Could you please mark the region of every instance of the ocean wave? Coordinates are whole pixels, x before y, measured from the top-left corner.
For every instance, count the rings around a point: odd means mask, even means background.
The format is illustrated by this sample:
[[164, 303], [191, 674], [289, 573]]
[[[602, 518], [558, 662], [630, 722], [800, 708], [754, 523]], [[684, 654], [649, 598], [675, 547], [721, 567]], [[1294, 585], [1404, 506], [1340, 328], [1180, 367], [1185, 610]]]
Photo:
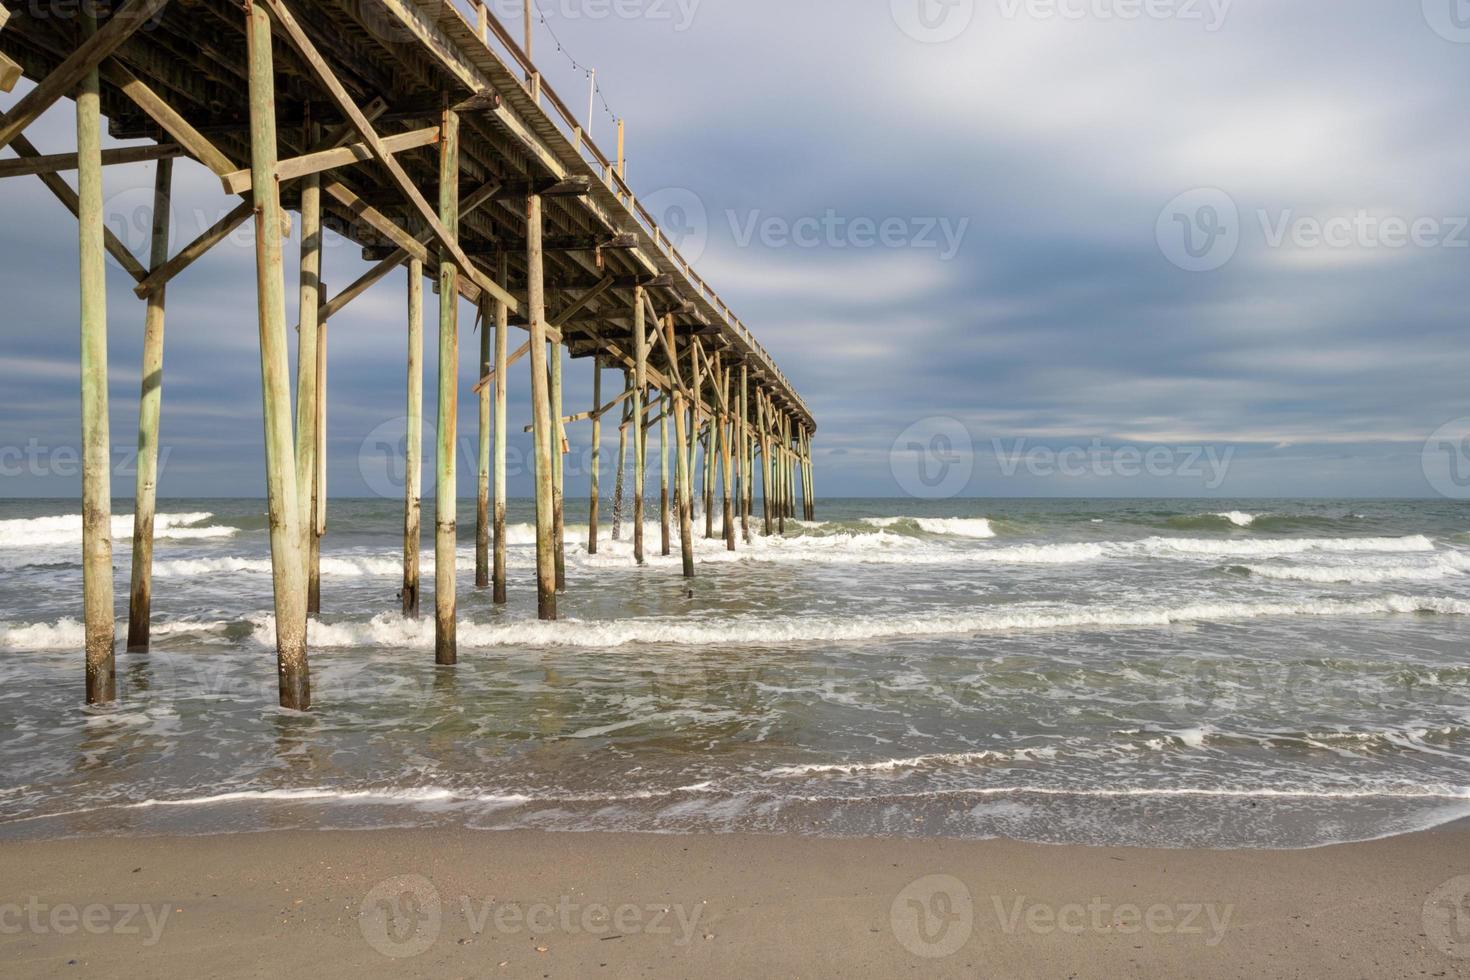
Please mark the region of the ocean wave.
[[1435, 544], [1425, 535], [1413, 535], [1399, 538], [1371, 537], [1357, 537], [1250, 540], [1154, 537], [1111, 546], [1116, 551], [1134, 551], [1155, 556], [1165, 556], [1173, 554], [1191, 554], [1209, 556], [1271, 557], [1317, 552], [1425, 552], [1435, 550]]
[[864, 518], [865, 523], [884, 529], [911, 527], [928, 534], [973, 539], [987, 539], [997, 536], [990, 520], [985, 518], [960, 518], [900, 517], [876, 517]]
[[1351, 565], [1276, 565], [1246, 564], [1230, 566], [1235, 570], [1263, 579], [1326, 584], [1373, 584], [1391, 582], [1426, 582], [1461, 576], [1470, 568], [1470, 559], [1458, 552], [1439, 555], [1433, 564]]
[[[79, 545], [82, 540], [82, 517], [79, 513], [26, 519], [0, 520], [0, 548], [28, 548]], [[215, 515], [208, 512], [162, 514], [155, 515], [154, 535], [156, 539], [194, 539], [227, 537], [236, 534], [236, 528], [215, 525], [197, 526]], [[126, 539], [132, 537], [134, 520], [132, 514], [111, 517], [111, 536], [115, 539]]]
[[[1320, 617], [1358, 617], [1388, 614], [1470, 615], [1470, 600], [1389, 595], [1367, 599], [1261, 603], [1239, 602], [1203, 603], [1171, 607], [1061, 606], [992, 609], [885, 616], [818, 617], [812, 616], [772, 618], [741, 616], [723, 618], [604, 621], [567, 620], [552, 622], [526, 620], [494, 625], [462, 621], [457, 630], [461, 648], [613, 648], [634, 645], [701, 646], [740, 646], [863, 641], [888, 638], [1119, 627], [1147, 627], [1271, 618]], [[385, 647], [427, 649], [434, 643], [433, 622], [407, 619], [395, 614], [382, 614], [366, 622], [310, 623], [309, 640], [315, 646], [330, 648]], [[274, 647], [274, 617], [264, 615], [252, 618], [254, 641], [263, 646]]]
[[[54, 622], [28, 623], [0, 622], [0, 650], [38, 652], [81, 650], [85, 642], [85, 628], [83, 622], [71, 617], [63, 617]], [[226, 621], [156, 621], [150, 624], [150, 634], [155, 639], [171, 635], [220, 633], [230, 624]], [[119, 618], [115, 636], [118, 642], [126, 641], [126, 619]]]

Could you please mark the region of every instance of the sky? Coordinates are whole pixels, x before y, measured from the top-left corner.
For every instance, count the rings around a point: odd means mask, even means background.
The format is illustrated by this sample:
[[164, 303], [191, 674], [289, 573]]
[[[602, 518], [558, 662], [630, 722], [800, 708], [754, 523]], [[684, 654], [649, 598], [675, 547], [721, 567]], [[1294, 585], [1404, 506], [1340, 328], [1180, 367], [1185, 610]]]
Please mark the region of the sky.
[[[1470, 70], [1470, 13], [1456, 0], [672, 0], [539, 0], [535, 58], [569, 106], [587, 105], [587, 77], [569, 59], [595, 68], [607, 108], [627, 121], [628, 181], [781, 366], [816, 415], [816, 487], [821, 496], [1465, 496], [1470, 464], [1470, 347], [1461, 342], [1470, 309], [1470, 131], [1461, 123]], [[0, 394], [0, 497], [78, 493], [76, 224], [34, 177], [0, 180], [0, 350], [8, 372]], [[162, 496], [264, 495], [252, 234], [248, 225], [169, 287], [163, 416]], [[329, 485], [334, 495], [398, 495], [402, 476], [392, 462], [403, 424], [404, 277], [390, 276], [329, 325]], [[108, 281], [115, 494], [131, 495], [143, 309], [120, 269]], [[141, 252], [146, 246], [152, 163], [107, 170], [108, 223]], [[232, 206], [202, 167], [182, 160], [176, 168], [175, 248]], [[511, 495], [529, 495], [526, 378], [511, 383]], [[29, 132], [44, 153], [74, 148], [73, 105], [60, 103]], [[325, 281], [340, 288], [366, 268], [356, 247], [334, 240], [327, 251]], [[474, 404], [462, 398], [459, 492], [473, 496]], [[567, 494], [585, 488], [588, 425], [572, 427]], [[591, 407], [590, 362], [568, 363], [568, 413]], [[463, 312], [461, 384], [472, 385], [478, 340]], [[610, 149], [614, 124], [599, 102], [592, 137]], [[493, 0], [504, 21], [519, 31], [520, 0]], [[426, 393], [435, 384], [430, 328]], [[31, 83], [0, 99], [8, 110]]]

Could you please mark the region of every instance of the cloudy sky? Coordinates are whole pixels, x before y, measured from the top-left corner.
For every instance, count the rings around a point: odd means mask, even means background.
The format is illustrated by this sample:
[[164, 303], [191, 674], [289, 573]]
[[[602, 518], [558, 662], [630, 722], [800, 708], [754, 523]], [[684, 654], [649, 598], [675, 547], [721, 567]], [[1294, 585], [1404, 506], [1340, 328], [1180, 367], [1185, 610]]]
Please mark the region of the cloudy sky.
[[[977, 495], [1430, 496], [1444, 479], [1425, 440], [1469, 413], [1470, 191], [1462, 97], [1470, 82], [1470, 17], [1456, 0], [591, 0], [540, 0], [536, 58], [570, 106], [586, 104], [586, 79], [557, 51], [552, 32], [580, 62], [596, 66], [608, 104], [628, 121], [629, 182], [686, 237], [700, 269], [771, 351], [816, 414], [819, 491], [829, 496], [941, 491]], [[8, 377], [0, 393], [0, 496], [73, 494], [78, 484], [69, 449], [77, 443], [75, 225], [33, 177], [0, 182], [0, 336]], [[249, 227], [170, 287], [164, 411], [164, 496], [264, 494], [252, 255]], [[382, 461], [402, 411], [403, 279], [392, 276], [331, 324], [331, 488], [341, 495], [371, 494], [383, 484]], [[111, 271], [112, 433], [122, 467], [116, 492], [132, 493], [124, 452], [134, 441], [142, 311], [121, 271]], [[230, 207], [199, 166], [178, 165], [176, 246]], [[108, 171], [109, 210], [117, 222], [146, 221], [151, 164]], [[33, 140], [49, 153], [72, 148], [72, 104], [63, 103], [33, 129]], [[328, 251], [326, 281], [341, 286], [365, 268], [356, 249], [340, 244]], [[579, 360], [568, 372], [571, 412], [590, 399], [589, 367]], [[528, 420], [523, 385], [513, 385], [512, 431]], [[610, 147], [613, 123], [599, 109], [592, 135]], [[465, 381], [474, 373], [474, 336], [465, 329]], [[519, 0], [496, 0], [508, 23], [519, 24]], [[463, 456], [461, 494], [472, 494], [470, 455]], [[467, 401], [461, 431], [473, 435], [473, 405]], [[510, 492], [525, 495], [530, 481], [518, 471]], [[574, 464], [569, 494], [586, 483]]]

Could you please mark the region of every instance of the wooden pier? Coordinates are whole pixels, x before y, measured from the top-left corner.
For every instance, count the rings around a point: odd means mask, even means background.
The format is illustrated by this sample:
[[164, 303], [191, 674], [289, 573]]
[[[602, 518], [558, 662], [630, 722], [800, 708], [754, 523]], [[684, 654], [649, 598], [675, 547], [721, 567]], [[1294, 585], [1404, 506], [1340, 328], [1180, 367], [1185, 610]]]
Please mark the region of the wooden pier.
[[[264, 430], [280, 703], [296, 710], [311, 706], [306, 619], [320, 608], [318, 561], [327, 512], [324, 447], [329, 333], [351, 301], [398, 269], [406, 269], [407, 479], [404, 520], [403, 614], [418, 615], [424, 276], [438, 294], [434, 541], [436, 664], [456, 662], [456, 427], [460, 394], [478, 400], [476, 583], [505, 603], [506, 400], [514, 363], [526, 360], [533, 407], [538, 615], [553, 620], [566, 579], [563, 462], [566, 426], [590, 420], [595, 446], [616, 408], [633, 455], [632, 536], [635, 558], [643, 564], [648, 435], [660, 431], [660, 548], [670, 554], [675, 520], [684, 576], [695, 575], [693, 505], [700, 492], [710, 538], [718, 490], [723, 546], [735, 550], [749, 535], [758, 472], [764, 534], [780, 533], [800, 498], [804, 518], [814, 519], [811, 447], [816, 422], [789, 381], [743, 323], [680, 255], [624, 179], [623, 163], [598, 149], [529, 58], [531, 17], [520, 42], [477, 0], [5, 0], [0, 8], [0, 90], [11, 91], [22, 75], [37, 82], [0, 121], [0, 177], [38, 177], [77, 219], [79, 231], [86, 693], [91, 704], [115, 698], [105, 254], [126, 270], [145, 306], [138, 474], [127, 648], [147, 651], [168, 283], [248, 220], [254, 223]], [[152, 246], [146, 267], [103, 225], [102, 167], [150, 160], [157, 166]], [[190, 243], [168, 242], [171, 178], [177, 156], [207, 167], [240, 204]], [[355, 281], [330, 295], [320, 279], [322, 235], [327, 229], [360, 245], [370, 267]], [[76, 147], [44, 153], [23, 135], [27, 127], [64, 96], [76, 100]], [[590, 410], [568, 414], [562, 367], [565, 356], [597, 359]], [[480, 380], [471, 393], [457, 390], [462, 298], [474, 313]], [[294, 220], [300, 225], [298, 323], [288, 319], [283, 246]], [[603, 403], [604, 369], [628, 378], [623, 392]], [[113, 137], [150, 144], [101, 150], [102, 119]], [[294, 325], [298, 352], [294, 417], [288, 348]], [[594, 549], [599, 482], [594, 471], [590, 507]], [[527, 334], [512, 352], [510, 330]]]

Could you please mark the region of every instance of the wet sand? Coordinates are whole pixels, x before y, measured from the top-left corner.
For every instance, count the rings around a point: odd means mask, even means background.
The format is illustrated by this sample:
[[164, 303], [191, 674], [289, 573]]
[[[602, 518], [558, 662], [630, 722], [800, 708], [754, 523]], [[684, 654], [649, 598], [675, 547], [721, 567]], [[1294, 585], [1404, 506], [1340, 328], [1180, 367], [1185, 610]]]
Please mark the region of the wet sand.
[[1305, 851], [1183, 851], [1036, 846], [1005, 841], [885, 840], [459, 831], [277, 832], [224, 836], [0, 843], [0, 971], [7, 976], [310, 976], [318, 979], [373, 976], [1042, 976], [1381, 977], [1470, 975], [1470, 876], [1470, 830], [1462, 825], [1423, 834]]

